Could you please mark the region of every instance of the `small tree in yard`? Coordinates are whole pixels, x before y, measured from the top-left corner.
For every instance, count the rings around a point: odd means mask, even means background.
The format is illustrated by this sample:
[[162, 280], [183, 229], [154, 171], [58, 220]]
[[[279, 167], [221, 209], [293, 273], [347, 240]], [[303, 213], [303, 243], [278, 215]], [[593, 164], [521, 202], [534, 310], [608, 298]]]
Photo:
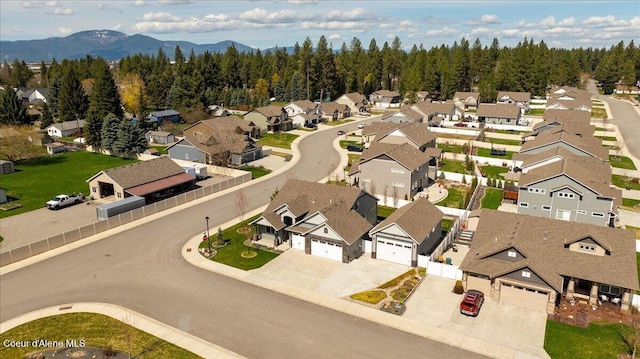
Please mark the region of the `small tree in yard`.
[[219, 246], [223, 244], [224, 243], [223, 234], [221, 229], [219, 226], [217, 234], [217, 240], [216, 244]]
[[629, 326], [621, 325], [621, 335], [628, 347], [631, 352], [631, 358], [635, 359], [638, 346], [640, 345], [640, 314], [639, 309], [632, 305], [630, 308], [631, 316], [631, 322]]
[[245, 233], [246, 231], [246, 223], [244, 222], [244, 218], [246, 214], [248, 204], [248, 200], [243, 190], [240, 190], [236, 192], [235, 199], [235, 204], [237, 213], [242, 224], [242, 232]]

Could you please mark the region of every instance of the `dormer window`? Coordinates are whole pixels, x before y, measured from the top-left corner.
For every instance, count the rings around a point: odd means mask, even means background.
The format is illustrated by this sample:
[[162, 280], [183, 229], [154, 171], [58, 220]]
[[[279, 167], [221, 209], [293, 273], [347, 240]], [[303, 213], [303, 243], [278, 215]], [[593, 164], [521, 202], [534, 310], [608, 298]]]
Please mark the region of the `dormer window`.
[[582, 250], [590, 252], [595, 252], [596, 248], [594, 245], [590, 245], [580, 244], [579, 247]]
[[508, 256], [508, 257], [515, 258], [516, 258], [517, 255], [515, 251], [511, 251], [511, 250], [507, 252]]
[[563, 198], [572, 199], [574, 198], [574, 194], [572, 193], [559, 192], [558, 195], [559, 198]]
[[530, 278], [531, 276], [531, 272], [523, 270], [521, 274], [523, 276], [521, 277]]

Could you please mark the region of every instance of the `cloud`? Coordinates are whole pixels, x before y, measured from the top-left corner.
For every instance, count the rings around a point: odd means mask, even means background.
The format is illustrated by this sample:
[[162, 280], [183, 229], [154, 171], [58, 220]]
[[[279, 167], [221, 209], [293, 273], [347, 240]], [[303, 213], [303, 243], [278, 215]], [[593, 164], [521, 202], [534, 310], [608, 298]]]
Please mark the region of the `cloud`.
[[145, 5], [145, 1], [143, 0], [135, 0], [134, 3], [135, 6], [143, 6]]
[[73, 14], [73, 10], [69, 8], [61, 9], [63, 8], [55, 8], [53, 12], [54, 15], [71, 15]]
[[572, 26], [574, 25], [576, 20], [575, 19], [574, 17], [571, 17], [564, 19], [559, 22], [558, 24], [561, 26]]
[[62, 27], [58, 27], [58, 31], [63, 34], [68, 34], [72, 33], [72, 30], [70, 28]]
[[556, 24], [555, 19], [556, 18], [552, 15], [548, 17], [542, 20], [541, 20], [539, 24], [544, 27], [554, 27]]
[[418, 32], [418, 28], [414, 25], [412, 21], [408, 20], [402, 20], [395, 31], [400, 32], [413, 33]]
[[396, 35], [394, 33], [390, 33], [385, 36], [388, 39], [395, 39]]
[[267, 10], [260, 8], [255, 8], [255, 9], [243, 12], [239, 17], [240, 19], [251, 22], [264, 24], [267, 23], [291, 23], [295, 21], [296, 17], [294, 12], [289, 10], [282, 10], [275, 12], [267, 12]]
[[147, 21], [168, 22], [176, 22], [180, 20], [180, 18], [169, 13], [165, 12], [159, 12], [157, 13], [147, 13], [143, 15], [143, 20]]
[[342, 39], [342, 36], [339, 34], [334, 33], [334, 34], [329, 35], [328, 39], [331, 40], [337, 40]]
[[158, 0], [158, 3], [168, 5], [180, 5], [192, 3], [195, 2], [192, 0]]
[[382, 23], [384, 24], [380, 24], [379, 27], [381, 29], [387, 29], [391, 28], [396, 25], [390, 23]]
[[484, 14], [486, 15], [482, 15], [479, 19], [473, 19], [468, 22], [467, 21], [467, 25], [474, 26], [492, 24], [499, 24], [501, 23], [497, 15], [489, 14]]
[[425, 23], [429, 25], [438, 26], [450, 24], [455, 23], [455, 21], [454, 20], [442, 17], [426, 16], [421, 19], [421, 22]]
[[344, 21], [353, 20], [366, 20], [375, 18], [375, 16], [371, 13], [366, 12], [363, 8], [355, 8], [349, 11], [341, 11], [337, 10], [331, 11], [326, 15], [325, 19], [330, 20]]
[[428, 30], [426, 33], [427, 36], [449, 36], [458, 35], [459, 31], [455, 29], [448, 27], [445, 26], [444, 28], [435, 30]]
[[293, 4], [316, 4], [320, 2], [317, 0], [288, 0], [288, 3]]
[[365, 22], [349, 21], [303, 21], [300, 26], [303, 29], [314, 29], [337, 30], [351, 30], [355, 31], [360, 30], [364, 30], [369, 27]]
[[614, 24], [615, 22], [615, 16], [611, 15], [607, 15], [609, 16], [594, 16], [590, 17], [582, 22], [583, 25], [590, 26], [598, 27], [603, 26], [609, 26]]

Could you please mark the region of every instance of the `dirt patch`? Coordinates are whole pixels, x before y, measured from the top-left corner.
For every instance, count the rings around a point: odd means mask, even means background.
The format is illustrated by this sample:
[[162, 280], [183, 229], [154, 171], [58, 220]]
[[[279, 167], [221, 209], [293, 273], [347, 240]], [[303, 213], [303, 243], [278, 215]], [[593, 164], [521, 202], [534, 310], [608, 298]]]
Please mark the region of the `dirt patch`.
[[87, 347], [82, 348], [63, 348], [37, 352], [26, 355], [23, 359], [45, 359], [62, 358], [85, 359], [126, 359], [130, 358], [130, 355], [126, 353], [105, 348]]
[[549, 319], [563, 323], [587, 328], [590, 323], [606, 324], [621, 323], [629, 325], [631, 322], [631, 315], [627, 312], [622, 312], [619, 305], [607, 302], [601, 304], [594, 308], [585, 301], [578, 301], [573, 305], [563, 297], [553, 315], [549, 315]]

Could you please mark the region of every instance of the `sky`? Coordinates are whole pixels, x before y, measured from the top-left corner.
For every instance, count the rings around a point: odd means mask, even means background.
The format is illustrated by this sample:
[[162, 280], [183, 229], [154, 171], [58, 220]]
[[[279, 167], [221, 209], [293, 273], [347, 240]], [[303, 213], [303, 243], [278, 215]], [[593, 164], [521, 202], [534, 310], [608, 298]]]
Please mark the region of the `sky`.
[[501, 1], [383, 1], [338, 1], [290, 0], [272, 1], [126, 0], [60, 1], [36, 0], [21, 1], [1, 0], [0, 5], [0, 40], [5, 41], [42, 39], [50, 37], [63, 37], [79, 31], [104, 29], [120, 31], [130, 35], [143, 34], [162, 40], [181, 40], [203, 45], [230, 40], [257, 48], [281, 47], [303, 42], [307, 36], [315, 44], [323, 34], [335, 50], [339, 49], [344, 41], [347, 45], [356, 36], [366, 49], [373, 37], [381, 48], [385, 41], [391, 43], [397, 35], [406, 50], [421, 44], [427, 49], [433, 46], [448, 45], [465, 37], [472, 43], [478, 37], [482, 44], [489, 46], [493, 38], [497, 38], [501, 46], [514, 46], [526, 37], [537, 43], [543, 40], [551, 47], [573, 48], [578, 47], [609, 47], [623, 40], [626, 44], [634, 38], [637, 47], [640, 41], [640, 0], [608, 1], [531, 1], [523, 0]]

